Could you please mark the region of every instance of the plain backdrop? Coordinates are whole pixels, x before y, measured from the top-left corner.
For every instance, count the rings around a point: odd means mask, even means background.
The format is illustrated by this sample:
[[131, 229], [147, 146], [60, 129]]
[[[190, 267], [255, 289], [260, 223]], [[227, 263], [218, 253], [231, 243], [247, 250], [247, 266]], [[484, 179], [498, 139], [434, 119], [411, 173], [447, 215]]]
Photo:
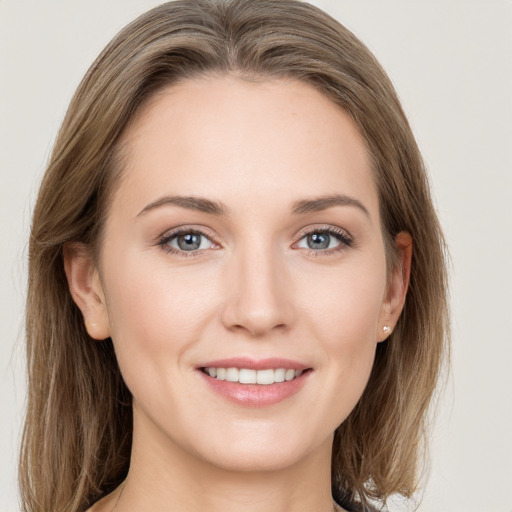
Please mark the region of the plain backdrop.
[[[512, 512], [512, 318], [512, 0], [318, 0], [313, 2], [341, 21], [367, 44], [388, 72], [399, 93], [427, 163], [438, 210], [450, 247], [452, 262], [453, 357], [451, 375], [439, 397], [437, 419], [432, 434], [430, 475], [418, 511], [423, 512]], [[26, 253], [31, 211], [49, 152], [71, 96], [90, 63], [115, 33], [136, 16], [161, 2], [146, 0], [0, 0], [0, 358], [0, 512], [18, 511], [16, 475], [17, 457], [25, 396], [23, 341], [23, 316], [26, 281]], [[414, 506], [397, 502], [390, 510], [412, 510]]]

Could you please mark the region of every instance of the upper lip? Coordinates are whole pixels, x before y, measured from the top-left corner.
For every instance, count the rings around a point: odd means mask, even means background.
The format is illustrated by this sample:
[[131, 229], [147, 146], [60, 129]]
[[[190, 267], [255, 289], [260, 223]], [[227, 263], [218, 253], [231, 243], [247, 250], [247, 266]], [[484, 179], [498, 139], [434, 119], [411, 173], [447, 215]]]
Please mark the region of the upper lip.
[[257, 370], [274, 369], [282, 368], [286, 369], [305, 370], [311, 368], [310, 366], [294, 360], [282, 358], [266, 358], [257, 360], [246, 357], [238, 357], [234, 358], [228, 358], [215, 360], [202, 363], [196, 367], [199, 368], [209, 368], [213, 367], [218, 368], [240, 368]]

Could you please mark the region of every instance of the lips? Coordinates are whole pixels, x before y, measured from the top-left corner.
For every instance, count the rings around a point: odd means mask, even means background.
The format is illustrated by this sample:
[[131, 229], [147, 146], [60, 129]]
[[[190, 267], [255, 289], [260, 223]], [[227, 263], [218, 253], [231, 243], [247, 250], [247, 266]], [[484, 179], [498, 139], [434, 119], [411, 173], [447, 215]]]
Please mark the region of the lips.
[[261, 407], [271, 405], [285, 400], [300, 391], [309, 378], [312, 368], [300, 362], [281, 358], [270, 358], [259, 360], [253, 360], [249, 358], [230, 358], [206, 362], [197, 367], [201, 376], [211, 391], [227, 399], [240, 405], [255, 407]]
[[197, 368], [208, 368], [212, 367], [219, 368], [241, 368], [257, 370], [274, 369], [282, 368], [286, 369], [305, 370], [311, 368], [308, 365], [297, 361], [281, 358], [267, 358], [258, 360], [254, 360], [246, 357], [239, 357], [235, 358], [228, 358], [205, 362], [197, 366]]

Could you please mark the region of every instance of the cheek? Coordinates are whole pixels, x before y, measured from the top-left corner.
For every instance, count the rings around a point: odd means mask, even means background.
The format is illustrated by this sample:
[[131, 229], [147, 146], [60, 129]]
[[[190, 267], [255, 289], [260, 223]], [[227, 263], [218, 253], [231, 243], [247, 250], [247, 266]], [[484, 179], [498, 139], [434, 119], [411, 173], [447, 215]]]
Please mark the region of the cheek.
[[385, 293], [386, 281], [385, 262], [380, 265], [370, 265], [346, 266], [321, 275], [312, 276], [309, 283], [304, 283], [308, 293], [303, 295], [303, 302], [302, 306], [304, 318], [309, 318], [314, 328], [319, 330], [319, 338], [332, 342], [333, 348], [337, 347], [341, 348], [354, 345], [354, 349], [366, 341], [376, 343], [376, 336]]
[[132, 380], [142, 381], [144, 373], [151, 380], [166, 375], [179, 366], [182, 356], [190, 345], [197, 341], [201, 327], [211, 309], [211, 302], [215, 294], [212, 277], [203, 271], [197, 270], [193, 272], [184, 268], [173, 268], [156, 258], [146, 259], [142, 256], [130, 258], [125, 256], [117, 265], [113, 265], [104, 272], [109, 277], [106, 284], [109, 321], [118, 361], [128, 386]]
[[334, 400], [334, 408], [338, 407], [340, 417], [346, 416], [361, 396], [373, 366], [382, 306], [386, 287], [386, 269], [384, 260], [378, 265], [347, 266], [321, 278], [317, 275], [314, 283], [310, 283], [308, 297], [304, 296], [302, 317], [308, 324], [304, 326], [305, 330], [312, 333], [314, 339], [318, 340], [318, 347], [322, 354], [324, 363], [328, 368], [328, 377], [333, 393], [328, 399]]
[[326, 422], [333, 432], [350, 414], [360, 399], [368, 382], [374, 362], [377, 343], [376, 334], [380, 308], [380, 290], [373, 285], [368, 287], [362, 286], [349, 291], [346, 281], [343, 290], [333, 294], [333, 300], [325, 305], [325, 320], [317, 325], [320, 330], [317, 335], [323, 342], [322, 346], [325, 356], [326, 368], [323, 404], [323, 409], [327, 411], [330, 420]]

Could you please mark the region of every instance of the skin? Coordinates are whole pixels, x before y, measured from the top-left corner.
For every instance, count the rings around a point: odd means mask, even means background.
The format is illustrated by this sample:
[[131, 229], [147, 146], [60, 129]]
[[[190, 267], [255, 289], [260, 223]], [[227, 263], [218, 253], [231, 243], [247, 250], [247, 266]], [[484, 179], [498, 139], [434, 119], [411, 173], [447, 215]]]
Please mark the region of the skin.
[[[368, 380], [377, 344], [384, 339], [383, 325], [394, 326], [402, 308], [407, 287], [411, 252], [410, 236], [401, 233], [396, 240], [402, 268], [388, 275], [379, 212], [378, 196], [365, 146], [351, 118], [309, 85], [291, 80], [250, 82], [225, 75], [182, 82], [159, 93], [137, 115], [124, 137], [127, 165], [108, 214], [104, 240], [97, 263], [77, 244], [65, 248], [65, 264], [71, 292], [81, 309], [90, 335], [97, 340], [112, 337], [122, 374], [133, 395], [134, 431], [131, 467], [121, 495], [119, 489], [93, 507], [94, 512], [150, 510], [236, 512], [296, 512], [331, 511], [330, 469], [333, 434], [357, 403]], [[302, 361], [313, 369], [303, 389], [280, 403], [264, 407], [246, 407], [228, 401], [207, 388], [195, 367], [201, 362], [234, 356], [281, 357]], [[142, 210], [169, 195], [199, 196], [224, 203], [230, 213], [219, 216], [168, 204]], [[206, 232], [194, 257], [168, 252], [169, 245], [179, 251], [176, 237], [162, 244], [163, 237], [178, 226]], [[362, 205], [335, 205], [320, 211], [297, 214], [290, 210], [295, 201], [326, 196], [336, 192], [357, 200]], [[311, 246], [307, 234], [334, 228], [351, 238], [348, 244], [331, 235], [328, 249]]]

